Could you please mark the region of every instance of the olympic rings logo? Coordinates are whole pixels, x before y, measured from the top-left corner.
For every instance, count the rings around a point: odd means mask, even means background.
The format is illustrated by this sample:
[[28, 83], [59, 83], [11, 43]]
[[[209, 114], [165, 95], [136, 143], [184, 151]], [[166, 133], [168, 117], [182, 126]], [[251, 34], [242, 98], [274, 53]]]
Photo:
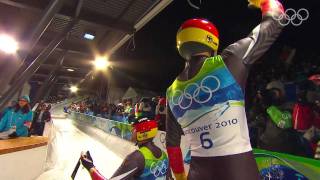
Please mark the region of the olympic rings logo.
[[[192, 103], [195, 102], [201, 104], [207, 103], [212, 97], [214, 92], [215, 92], [218, 90], [219, 90], [221, 84], [220, 81], [216, 76], [211, 75], [204, 78], [199, 85], [196, 83], [191, 83], [185, 87], [184, 91], [178, 90], [174, 91], [172, 96], [171, 101], [173, 105], [178, 106], [182, 109], [185, 110], [191, 107]], [[216, 87], [212, 89], [209, 87], [204, 85], [204, 83], [208, 80], [212, 80], [216, 82]], [[206, 98], [202, 100], [199, 97], [199, 95], [201, 91], [206, 93], [207, 94], [208, 94], [207, 98]], [[193, 88], [191, 87], [195, 87], [195, 89], [191, 95], [187, 90]], [[186, 105], [184, 105], [182, 104], [183, 100], [188, 100]], [[178, 96], [178, 98], [173, 98], [176, 96]]]
[[[302, 8], [297, 11], [291, 8], [287, 9], [284, 13], [279, 16], [276, 16], [272, 15], [273, 19], [277, 20], [282, 26], [286, 26], [290, 24], [290, 23], [295, 26], [300, 26], [303, 22], [309, 18], [309, 11], [307, 9], [303, 8]], [[285, 19], [285, 21], [281, 21], [284, 19]]]
[[155, 177], [159, 177], [160, 175], [160, 177], [166, 175], [168, 167], [166, 163], [166, 161], [161, 161], [157, 163], [153, 162], [150, 167], [150, 171]]
[[282, 118], [278, 123], [278, 127], [283, 128], [285, 127], [286, 123], [285, 119], [286, 120], [290, 117], [286, 114], [282, 114], [281, 116]]
[[279, 179], [283, 179], [284, 173], [279, 167], [277, 159], [273, 158], [266, 158], [265, 163], [270, 167], [267, 171], [267, 174], [264, 175], [265, 178], [264, 179], [268, 178], [269, 179], [274, 179], [272, 178]]

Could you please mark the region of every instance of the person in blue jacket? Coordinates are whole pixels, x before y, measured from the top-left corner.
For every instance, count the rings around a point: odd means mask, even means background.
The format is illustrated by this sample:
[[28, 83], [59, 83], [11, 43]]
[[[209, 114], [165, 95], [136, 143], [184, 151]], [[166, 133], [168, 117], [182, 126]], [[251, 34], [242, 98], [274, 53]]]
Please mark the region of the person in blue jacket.
[[24, 137], [28, 136], [29, 129], [31, 125], [33, 117], [33, 114], [30, 107], [30, 100], [29, 96], [25, 95], [26, 96], [21, 97], [16, 105], [12, 108], [7, 111], [5, 115], [1, 118], [0, 125], [0, 139], [7, 139], [11, 137]]
[[10, 105], [5, 108], [0, 114], [0, 122], [1, 120], [1, 119], [6, 113], [7, 112], [14, 107], [17, 103], [18, 102], [14, 100], [12, 101], [11, 101]]

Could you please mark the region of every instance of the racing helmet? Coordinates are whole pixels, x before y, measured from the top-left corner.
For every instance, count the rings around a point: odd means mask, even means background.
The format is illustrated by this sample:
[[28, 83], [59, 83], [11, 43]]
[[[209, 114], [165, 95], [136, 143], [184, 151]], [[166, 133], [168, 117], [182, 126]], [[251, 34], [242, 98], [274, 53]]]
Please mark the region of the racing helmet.
[[184, 59], [189, 60], [193, 54], [210, 51], [208, 52], [210, 52], [214, 51], [215, 53], [218, 49], [219, 43], [219, 34], [217, 29], [214, 24], [205, 19], [199, 18], [195, 18], [187, 20], [180, 26], [180, 27], [177, 33], [176, 39], [178, 52]]
[[158, 126], [156, 121], [154, 120], [150, 120], [147, 118], [141, 118], [143, 119], [138, 120], [138, 122], [133, 124], [133, 129], [135, 130], [136, 134], [136, 140], [139, 142], [154, 138], [156, 135], [158, 130]]

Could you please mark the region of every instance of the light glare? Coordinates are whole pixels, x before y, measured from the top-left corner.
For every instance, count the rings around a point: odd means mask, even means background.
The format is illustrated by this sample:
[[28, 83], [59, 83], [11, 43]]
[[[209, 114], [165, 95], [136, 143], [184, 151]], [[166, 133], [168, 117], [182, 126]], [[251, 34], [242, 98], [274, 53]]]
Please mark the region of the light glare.
[[74, 86], [72, 86], [71, 85], [70, 90], [72, 93], [76, 93], [78, 91], [78, 87]]
[[7, 35], [2, 34], [1, 36], [0, 34], [0, 50], [6, 53], [7, 54], [12, 54], [16, 53], [16, 52], [18, 49], [18, 44], [15, 40], [15, 39]]
[[95, 36], [91, 34], [87, 33], [85, 33], [84, 36], [85, 39], [92, 40], [96, 37]]
[[95, 68], [98, 70], [103, 70], [107, 68], [110, 64], [106, 57], [97, 57], [94, 62]]

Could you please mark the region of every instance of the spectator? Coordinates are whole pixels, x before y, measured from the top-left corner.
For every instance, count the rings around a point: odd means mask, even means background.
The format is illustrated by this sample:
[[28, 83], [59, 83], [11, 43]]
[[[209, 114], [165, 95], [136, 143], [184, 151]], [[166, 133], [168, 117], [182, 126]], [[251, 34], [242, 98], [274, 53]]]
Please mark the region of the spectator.
[[94, 102], [93, 105], [93, 115], [96, 116], [98, 115], [96, 114], [100, 114], [99, 104], [98, 106], [97, 102]]
[[310, 157], [312, 156], [312, 151], [310, 145], [304, 137], [292, 128], [292, 118], [291, 113], [282, 107], [283, 102], [281, 96], [282, 94], [280, 89], [274, 88], [266, 92], [264, 96], [265, 107], [265, 111], [267, 119], [266, 126], [265, 130], [259, 139], [258, 147], [267, 150], [285, 153], [289, 153], [295, 155]]
[[79, 111], [80, 113], [84, 113], [86, 109], [86, 106], [85, 102], [81, 102], [80, 104]]
[[65, 106], [63, 108], [64, 113], [68, 113], [68, 108], [69, 107]]
[[24, 136], [28, 136], [29, 129], [31, 125], [32, 121], [33, 114], [30, 108], [30, 100], [29, 96], [23, 96], [23, 97], [19, 99], [18, 103], [3, 116], [1, 121], [0, 122], [0, 138], [2, 139], [6, 139], [10, 137]]
[[314, 83], [315, 85], [320, 86], [320, 74], [315, 74], [317, 75], [313, 75], [308, 78], [308, 79]]
[[253, 100], [253, 104], [248, 109], [248, 116], [247, 114], [248, 119], [248, 123], [250, 136], [250, 140], [253, 147], [257, 147], [257, 145], [259, 141], [259, 139], [265, 130], [266, 126], [267, 119], [267, 115], [265, 112], [265, 106], [266, 102], [263, 102], [267, 99], [263, 97], [266, 95], [266, 90], [262, 89], [261, 89], [257, 91], [256, 96]]
[[141, 111], [141, 118], [145, 118], [152, 119], [155, 117], [152, 117], [153, 112], [152, 114], [151, 110], [152, 112], [151, 102], [149, 98], [142, 98], [140, 102], [139, 107], [138, 106], [140, 113]]
[[101, 117], [106, 118], [108, 117], [108, 108], [107, 103], [103, 103], [105, 104], [101, 105], [101, 110], [100, 111]]
[[133, 123], [135, 120], [135, 116], [134, 109], [132, 105], [132, 100], [127, 100], [125, 109], [124, 114], [126, 118], [129, 123]]
[[45, 127], [45, 123], [50, 121], [51, 119], [51, 115], [49, 111], [51, 109], [51, 105], [50, 104], [46, 105], [47, 104], [42, 104], [42, 105], [35, 113], [33, 122], [32, 127], [32, 134], [36, 135], [41, 136], [43, 135], [44, 127]]
[[315, 159], [316, 159], [320, 160], [320, 140], [317, 144], [317, 146], [315, 154]]
[[108, 119], [112, 119], [112, 116], [114, 116], [116, 112], [116, 106], [113, 104], [109, 104], [108, 114], [108, 116], [109, 114]]
[[286, 96], [285, 95], [285, 89], [284, 84], [278, 79], [280, 78], [273, 78], [272, 81], [267, 84], [266, 89], [269, 90], [273, 88], [275, 88], [279, 89], [282, 97]]
[[[309, 140], [312, 146], [314, 152], [314, 156], [316, 159], [320, 159], [320, 103], [319, 99], [313, 99], [313, 103], [312, 101], [313, 107], [313, 119], [311, 128], [310, 128], [305, 132], [304, 137]], [[320, 75], [317, 74], [310, 77], [309, 80], [313, 82], [314, 85], [318, 88], [320, 85]]]
[[150, 116], [152, 117], [149, 117], [153, 119], [155, 117], [156, 111], [156, 107], [158, 103], [159, 99], [158, 97], [153, 97], [150, 103], [151, 108], [151, 112]]
[[140, 103], [136, 103], [134, 107], [135, 115], [135, 117], [136, 119], [142, 116], [142, 113], [140, 109], [139, 108]]
[[166, 127], [165, 129], [166, 113], [167, 109], [166, 104], [166, 98], [160, 98], [160, 99], [156, 107], [155, 120], [157, 121], [159, 130], [164, 131], [165, 131]]
[[314, 117], [313, 118], [313, 114], [312, 105], [307, 101], [306, 96], [306, 91], [302, 91], [299, 95], [297, 103], [294, 105], [293, 112], [293, 128], [298, 131], [300, 132], [304, 132], [311, 127], [312, 122]]

